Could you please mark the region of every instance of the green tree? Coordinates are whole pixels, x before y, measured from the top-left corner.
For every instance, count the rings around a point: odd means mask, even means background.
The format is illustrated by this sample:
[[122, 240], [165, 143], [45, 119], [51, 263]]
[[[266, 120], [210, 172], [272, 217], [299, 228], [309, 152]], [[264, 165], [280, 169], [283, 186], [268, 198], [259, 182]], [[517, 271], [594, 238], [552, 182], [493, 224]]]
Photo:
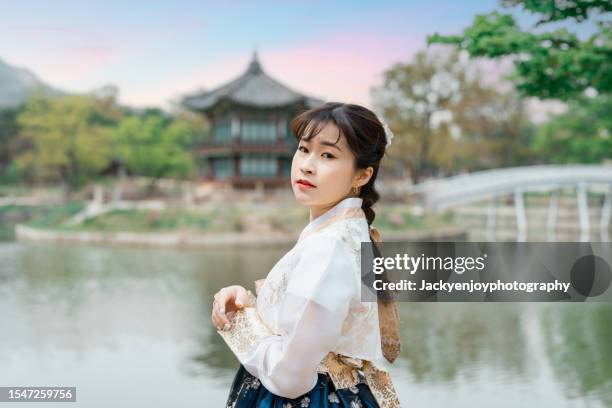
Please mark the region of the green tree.
[[477, 170], [521, 165], [534, 161], [534, 153], [532, 149], [533, 127], [523, 100], [512, 87], [509, 91], [497, 89], [500, 86], [486, 85], [481, 82], [482, 72], [474, 65], [476, 69], [474, 74], [462, 81], [460, 87], [460, 99], [451, 105], [450, 109], [453, 114], [453, 121], [461, 132], [461, 137], [457, 139], [455, 144], [453, 169]]
[[534, 145], [536, 151], [540, 157], [549, 162], [560, 163], [588, 163], [599, 164], [605, 159], [612, 159], [612, 115], [612, 96], [608, 94], [595, 97], [582, 97], [569, 103], [568, 110], [564, 113], [553, 118], [548, 122], [539, 127]]
[[[23, 108], [22, 106], [18, 107], [13, 107], [0, 110], [0, 179], [7, 180], [12, 178], [13, 174], [8, 174], [14, 172], [16, 166], [12, 162], [17, 145], [19, 130], [17, 119]], [[10, 180], [14, 182], [18, 180]]]
[[29, 98], [23, 111], [17, 119], [21, 128], [20, 139], [30, 147], [16, 158], [22, 167], [32, 170], [37, 179], [51, 181], [60, 180], [65, 188], [65, 198], [70, 200], [71, 194], [108, 165], [111, 151], [110, 132], [113, 119], [108, 114], [108, 107], [101, 106], [99, 100], [89, 95], [71, 95], [54, 98], [46, 98], [35, 94]]
[[434, 175], [440, 171], [448, 173], [466, 168], [475, 169], [512, 165], [528, 159], [530, 141], [525, 139], [530, 135], [521, 131], [530, 124], [522, 101], [514, 91], [502, 92], [494, 86], [482, 84], [482, 75], [477, 65], [462, 62], [457, 52], [444, 48], [435, 50], [431, 49], [418, 53], [412, 62], [395, 64], [384, 73], [383, 83], [372, 91], [376, 106], [397, 136], [388, 152], [391, 166], [409, 169], [413, 183], [419, 182], [424, 175]]
[[397, 63], [384, 72], [383, 84], [372, 89], [375, 104], [397, 136], [388, 153], [390, 159], [403, 168], [407, 168], [414, 183], [418, 183], [425, 173], [430, 173], [444, 165], [449, 158], [451, 142], [449, 127], [444, 123], [440, 123], [440, 119], [447, 119], [450, 113], [449, 108], [452, 100], [458, 98], [459, 86], [454, 68], [459, 60], [456, 52], [445, 56], [429, 54], [425, 52], [419, 52], [411, 63]]
[[119, 124], [113, 135], [116, 156], [134, 173], [151, 178], [149, 190], [155, 189], [157, 181], [161, 178], [168, 176], [185, 177], [190, 175], [195, 167], [190, 149], [192, 142], [192, 132], [190, 126], [185, 121], [168, 118], [159, 112], [149, 112], [141, 116], [133, 116], [125, 117]]
[[[439, 43], [452, 44], [469, 53], [471, 57], [484, 57], [495, 58], [510, 56], [514, 59], [515, 70], [513, 77], [518, 91], [523, 95], [539, 97], [543, 99], [556, 98], [563, 100], [570, 100], [577, 97], [588, 88], [593, 88], [599, 93], [609, 93], [612, 86], [612, 24], [607, 13], [612, 12], [612, 2], [601, 0], [567, 0], [563, 1], [549, 0], [502, 0], [502, 5], [506, 7], [522, 6], [527, 12], [539, 14], [540, 18], [535, 27], [529, 31], [522, 30], [512, 15], [495, 12], [476, 16], [474, 22], [460, 35], [441, 35], [437, 33], [428, 37], [428, 44]], [[595, 21], [598, 31], [585, 40], [581, 40], [573, 33], [564, 28], [548, 32], [537, 32], [544, 25], [569, 19], [579, 21], [599, 19]]]

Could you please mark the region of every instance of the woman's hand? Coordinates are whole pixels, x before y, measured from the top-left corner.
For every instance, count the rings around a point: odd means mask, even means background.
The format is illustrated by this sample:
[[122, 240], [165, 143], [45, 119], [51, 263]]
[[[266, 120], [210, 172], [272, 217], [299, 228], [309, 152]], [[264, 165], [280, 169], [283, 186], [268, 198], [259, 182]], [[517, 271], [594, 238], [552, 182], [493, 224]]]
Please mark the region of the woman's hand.
[[239, 285], [233, 285], [220, 289], [214, 296], [211, 320], [218, 330], [227, 330], [231, 329], [231, 325], [227, 315], [248, 306], [253, 306], [251, 297], [246, 289]]

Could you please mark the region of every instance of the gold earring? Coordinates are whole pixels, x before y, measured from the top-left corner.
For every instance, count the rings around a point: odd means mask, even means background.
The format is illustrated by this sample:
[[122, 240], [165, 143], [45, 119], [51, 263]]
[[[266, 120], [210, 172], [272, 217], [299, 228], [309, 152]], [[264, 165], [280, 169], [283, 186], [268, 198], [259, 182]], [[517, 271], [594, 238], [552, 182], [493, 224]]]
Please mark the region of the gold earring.
[[359, 192], [359, 188], [357, 187], [352, 187], [351, 191], [353, 195], [358, 196]]

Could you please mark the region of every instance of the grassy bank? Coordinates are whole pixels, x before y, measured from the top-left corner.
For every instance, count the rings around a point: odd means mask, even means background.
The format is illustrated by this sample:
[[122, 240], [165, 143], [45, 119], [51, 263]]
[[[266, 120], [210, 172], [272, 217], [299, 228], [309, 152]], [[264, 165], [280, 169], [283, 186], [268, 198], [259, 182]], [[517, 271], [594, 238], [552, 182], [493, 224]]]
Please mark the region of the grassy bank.
[[80, 202], [76, 202], [65, 205], [35, 206], [11, 205], [0, 206], [0, 241], [12, 240], [14, 237], [13, 230], [16, 224], [23, 223], [36, 228], [49, 229], [58, 228], [64, 221], [84, 208], [84, 204]]
[[[91, 231], [114, 232], [126, 231], [135, 232], [174, 232], [178, 231], [200, 233], [226, 233], [253, 232], [257, 233], [276, 232], [293, 233], [298, 232], [308, 223], [309, 217], [307, 208], [297, 205], [234, 204], [202, 206], [196, 210], [190, 210], [178, 207], [161, 210], [117, 210], [89, 219], [78, 225], [69, 227], [64, 222], [83, 208], [83, 203], [75, 203], [49, 208], [32, 217], [25, 225], [37, 228], [70, 231]], [[374, 225], [382, 231], [396, 231], [433, 228], [449, 224], [451, 220], [450, 215], [437, 216], [429, 214], [421, 217], [412, 214], [408, 206], [403, 205], [390, 204], [378, 207]]]

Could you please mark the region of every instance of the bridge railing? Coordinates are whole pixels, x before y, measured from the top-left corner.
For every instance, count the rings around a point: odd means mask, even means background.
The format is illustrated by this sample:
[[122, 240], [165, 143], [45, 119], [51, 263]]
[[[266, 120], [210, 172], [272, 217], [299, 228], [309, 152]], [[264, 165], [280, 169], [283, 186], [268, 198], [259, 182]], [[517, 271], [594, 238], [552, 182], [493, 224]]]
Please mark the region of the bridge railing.
[[554, 231], [556, 224], [556, 215], [558, 208], [558, 193], [560, 189], [571, 187], [575, 188], [581, 234], [580, 241], [587, 241], [590, 233], [587, 198], [588, 191], [597, 191], [605, 193], [599, 225], [603, 241], [609, 241], [608, 230], [612, 209], [612, 166], [592, 165], [538, 165], [521, 167], [495, 169], [460, 175], [443, 179], [432, 180], [405, 188], [408, 194], [422, 197], [425, 206], [436, 212], [462, 204], [489, 199], [491, 203], [488, 214], [487, 227], [489, 236], [495, 236], [496, 216], [497, 205], [500, 197], [511, 195], [514, 199], [517, 229], [517, 241], [525, 241], [528, 228], [523, 195], [527, 192], [535, 191], [551, 193], [547, 225], [549, 232]]

